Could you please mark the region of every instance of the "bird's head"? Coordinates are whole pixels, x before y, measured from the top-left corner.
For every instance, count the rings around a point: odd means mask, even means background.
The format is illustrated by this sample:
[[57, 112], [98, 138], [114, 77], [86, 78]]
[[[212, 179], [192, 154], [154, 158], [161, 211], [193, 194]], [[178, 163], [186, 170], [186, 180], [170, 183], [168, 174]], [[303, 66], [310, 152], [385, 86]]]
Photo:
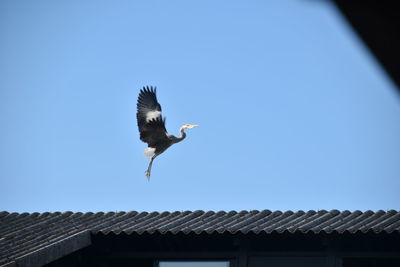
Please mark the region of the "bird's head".
[[200, 126], [198, 125], [188, 124], [184, 124], [183, 126], [182, 124], [181, 130], [189, 129]]

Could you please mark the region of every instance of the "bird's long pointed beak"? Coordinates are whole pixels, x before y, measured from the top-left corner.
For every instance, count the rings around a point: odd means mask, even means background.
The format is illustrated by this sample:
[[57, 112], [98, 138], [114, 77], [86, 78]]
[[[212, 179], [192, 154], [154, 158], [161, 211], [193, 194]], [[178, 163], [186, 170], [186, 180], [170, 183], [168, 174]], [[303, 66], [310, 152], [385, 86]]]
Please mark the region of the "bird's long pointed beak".
[[200, 125], [192, 125], [192, 129], [194, 127], [198, 127]]

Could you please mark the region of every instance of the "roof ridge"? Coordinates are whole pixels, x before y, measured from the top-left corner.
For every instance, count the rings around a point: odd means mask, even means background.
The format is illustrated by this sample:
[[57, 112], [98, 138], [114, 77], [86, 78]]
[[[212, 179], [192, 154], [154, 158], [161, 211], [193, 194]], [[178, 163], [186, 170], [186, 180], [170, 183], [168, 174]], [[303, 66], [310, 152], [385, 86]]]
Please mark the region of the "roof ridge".
[[295, 213], [300, 212], [341, 212], [339, 213], [348, 212], [352, 213], [357, 212], [365, 213], [367, 212], [378, 213], [382, 212], [391, 214], [400, 212], [400, 210], [389, 209], [383, 210], [384, 209], [372, 210], [361, 210], [357, 209], [353, 210], [343, 209], [345, 210], [331, 209], [317, 209], [301, 210], [303, 209], [293, 210], [288, 209], [286, 210], [276, 210], [264, 209], [232, 210], [200, 210], [169, 210], [159, 211], [161, 210], [147, 211], [130, 210], [120, 211], [84, 211], [86, 212], [78, 211], [61, 211], [25, 212], [19, 212], [5, 211], [7, 210], [0, 211], [0, 220], [6, 217], [11, 215], [15, 216], [19, 216], [23, 215], [28, 216], [33, 214], [46, 215], [69, 213], [77, 214], [78, 213], [83, 215], [90, 214], [97, 214], [118, 213], [122, 213], [137, 212], [138, 214], [143, 213], [159, 213], [157, 214], [166, 213], [171, 213], [200, 212], [205, 212], [203, 213], [212, 212], [216, 213], [220, 212], [231, 213], [229, 212], [244, 213], [249, 213], [256, 212], [254, 213], [267, 212], [280, 212], [282, 213], [291, 212]]

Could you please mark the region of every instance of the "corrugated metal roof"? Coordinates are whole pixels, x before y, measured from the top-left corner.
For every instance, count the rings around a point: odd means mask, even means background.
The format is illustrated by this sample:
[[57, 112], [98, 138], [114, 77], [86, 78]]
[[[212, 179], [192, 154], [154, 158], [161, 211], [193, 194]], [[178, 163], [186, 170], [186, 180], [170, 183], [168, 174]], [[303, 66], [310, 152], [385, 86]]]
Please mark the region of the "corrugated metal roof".
[[226, 212], [222, 211], [216, 212], [211, 211], [157, 212], [139, 212], [133, 211], [129, 212], [87, 213], [76, 212], [32, 213], [18, 213], [0, 212], [0, 265], [10, 262], [32, 252], [56, 243], [62, 242], [77, 234], [89, 231], [93, 234], [117, 234], [124, 233], [128, 234], [157, 233], [185, 234], [194, 233], [198, 234], [205, 233], [253, 233], [257, 234], [274, 232], [279, 233], [287, 232], [292, 233], [298, 232], [303, 233], [351, 233], [382, 232], [391, 233], [395, 232], [400, 233], [400, 212], [392, 210], [372, 212], [330, 210], [286, 212], [265, 210], [255, 211]]

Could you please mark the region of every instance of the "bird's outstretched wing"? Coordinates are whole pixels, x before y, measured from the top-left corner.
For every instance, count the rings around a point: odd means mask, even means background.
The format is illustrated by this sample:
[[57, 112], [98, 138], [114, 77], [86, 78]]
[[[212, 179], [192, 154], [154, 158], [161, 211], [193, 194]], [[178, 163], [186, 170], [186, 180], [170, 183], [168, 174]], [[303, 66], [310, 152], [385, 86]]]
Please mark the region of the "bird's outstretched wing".
[[143, 142], [148, 143], [149, 147], [154, 147], [158, 143], [164, 141], [168, 139], [166, 130], [165, 125], [165, 120], [162, 116], [161, 111], [161, 105], [158, 103], [156, 95], [156, 87], [143, 87], [143, 88], [140, 92], [138, 99], [137, 106], [137, 121], [140, 134], [140, 138]]

